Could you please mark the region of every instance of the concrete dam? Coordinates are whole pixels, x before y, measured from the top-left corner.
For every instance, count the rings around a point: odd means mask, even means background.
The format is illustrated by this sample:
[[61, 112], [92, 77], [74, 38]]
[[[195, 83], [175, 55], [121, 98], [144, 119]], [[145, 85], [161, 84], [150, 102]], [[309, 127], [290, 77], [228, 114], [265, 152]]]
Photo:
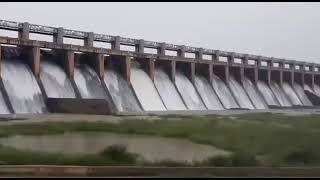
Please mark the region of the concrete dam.
[[[141, 39], [134, 39], [79, 31], [32, 24], [0, 20], [0, 29], [17, 32], [17, 37], [0, 36], [1, 50], [0, 61], [0, 114], [41, 113], [51, 113], [60, 112], [67, 113], [116, 114], [120, 112], [165, 111], [183, 111], [194, 110], [199, 111], [241, 109], [251, 110], [256, 109], [291, 108], [316, 108], [320, 103], [320, 64], [231, 52], [148, 41]], [[30, 38], [32, 34], [40, 34], [52, 37], [52, 41], [35, 40]], [[83, 45], [65, 44], [64, 38], [71, 38], [83, 41]], [[110, 48], [95, 47], [98, 42], [110, 45]]]

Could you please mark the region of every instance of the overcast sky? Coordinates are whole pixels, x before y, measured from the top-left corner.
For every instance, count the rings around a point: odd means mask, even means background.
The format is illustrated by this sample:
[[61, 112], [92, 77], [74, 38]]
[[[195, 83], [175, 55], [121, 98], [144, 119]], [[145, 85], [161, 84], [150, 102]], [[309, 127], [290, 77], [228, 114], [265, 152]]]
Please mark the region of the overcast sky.
[[320, 63], [320, 3], [222, 3], [130, 3], [126, 2], [118, 3], [17, 3], [2, 3], [0, 5], [0, 17], [1, 19], [33, 23], [79, 30], [141, 39], [200, 47], [230, 51], [306, 61], [316, 62]]

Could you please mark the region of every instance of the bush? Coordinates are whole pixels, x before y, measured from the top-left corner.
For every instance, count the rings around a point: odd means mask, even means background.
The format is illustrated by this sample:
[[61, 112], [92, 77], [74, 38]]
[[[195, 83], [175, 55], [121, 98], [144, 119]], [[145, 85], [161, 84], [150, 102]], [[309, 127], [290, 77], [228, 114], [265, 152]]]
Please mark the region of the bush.
[[318, 163], [320, 159], [320, 158], [317, 152], [312, 149], [308, 148], [304, 149], [297, 150], [288, 154], [285, 159], [286, 161], [286, 163], [293, 164], [305, 164]]
[[206, 160], [205, 160], [203, 165], [212, 166], [219, 167], [223, 167], [232, 166], [232, 159], [228, 156], [218, 155], [220, 156], [217, 156], [211, 157]]
[[126, 146], [122, 145], [111, 145], [103, 150], [100, 154], [102, 156], [116, 162], [120, 162], [135, 163], [137, 159], [137, 155], [132, 153], [127, 152], [127, 150]]
[[232, 165], [235, 166], [257, 166], [259, 165], [258, 160], [257, 160], [255, 155], [251, 153], [248, 152], [238, 151], [231, 155]]

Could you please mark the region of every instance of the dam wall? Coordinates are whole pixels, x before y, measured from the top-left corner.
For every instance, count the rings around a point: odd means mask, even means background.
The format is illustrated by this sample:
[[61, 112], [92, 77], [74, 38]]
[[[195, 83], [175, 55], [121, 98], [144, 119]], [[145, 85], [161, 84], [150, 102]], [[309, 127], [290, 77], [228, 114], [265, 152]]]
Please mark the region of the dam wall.
[[[316, 97], [320, 97], [320, 64], [231, 52], [157, 42], [113, 36], [46, 26], [0, 20], [0, 29], [19, 32], [17, 37], [10, 37], [0, 36], [0, 77], [0, 114], [17, 113], [51, 113], [55, 112], [94, 113], [94, 107], [98, 107], [96, 114], [115, 114], [119, 112], [195, 110], [203, 111], [210, 110], [287, 108], [315, 108], [320, 104]], [[29, 34], [41, 34], [52, 37], [52, 42], [31, 39]], [[64, 44], [65, 38], [81, 39], [84, 45]], [[95, 47], [97, 42], [109, 44], [110, 48]]]

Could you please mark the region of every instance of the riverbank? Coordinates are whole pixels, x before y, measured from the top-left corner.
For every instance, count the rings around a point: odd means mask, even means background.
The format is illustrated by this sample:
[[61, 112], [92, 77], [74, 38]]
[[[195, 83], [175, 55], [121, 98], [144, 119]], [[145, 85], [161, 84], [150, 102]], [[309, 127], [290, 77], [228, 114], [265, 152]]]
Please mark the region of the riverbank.
[[[244, 114], [220, 115], [175, 115], [149, 116], [118, 116], [116, 120], [110, 120], [108, 115], [107, 117], [99, 116], [100, 119], [94, 119], [95, 116], [86, 116], [84, 121], [70, 119], [64, 122], [58, 121], [41, 121], [30, 123], [29, 120], [22, 120], [15, 124], [9, 121], [0, 123], [0, 137], [8, 137], [16, 135], [29, 135], [62, 134], [68, 132], [110, 132], [119, 134], [146, 135], [152, 137], [161, 137], [186, 139], [196, 143], [208, 145], [237, 154], [236, 157], [212, 159], [210, 164], [216, 166], [229, 166], [233, 165], [242, 166], [250, 165], [257, 166], [316, 166], [320, 165], [320, 145], [318, 141], [320, 137], [320, 115], [316, 113], [293, 115], [273, 113], [246, 113]], [[241, 163], [231, 163], [237, 161], [237, 157]], [[165, 166], [173, 163], [161, 164]], [[180, 162], [176, 165], [183, 165]]]

